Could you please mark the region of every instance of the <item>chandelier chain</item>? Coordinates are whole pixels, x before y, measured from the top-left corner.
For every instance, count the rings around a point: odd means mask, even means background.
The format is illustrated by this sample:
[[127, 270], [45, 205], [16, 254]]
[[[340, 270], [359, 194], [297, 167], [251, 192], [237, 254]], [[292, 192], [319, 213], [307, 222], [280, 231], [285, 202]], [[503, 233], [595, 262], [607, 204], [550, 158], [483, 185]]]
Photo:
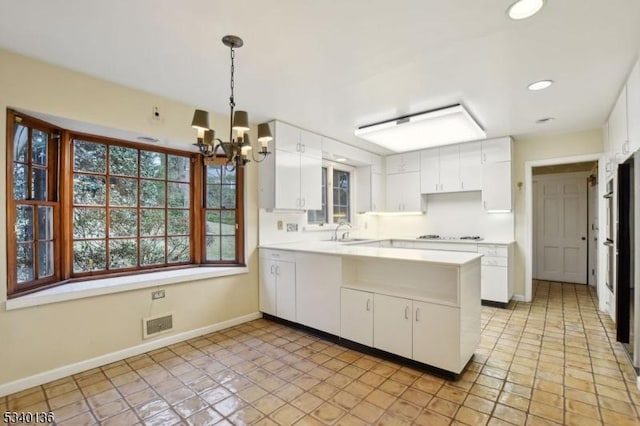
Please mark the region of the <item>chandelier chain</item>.
[[231, 108], [235, 108], [234, 93], [234, 75], [235, 67], [234, 65], [235, 51], [232, 47], [230, 50], [231, 64], [231, 66], [230, 71], [231, 69], [230, 90], [231, 88], [230, 104]]

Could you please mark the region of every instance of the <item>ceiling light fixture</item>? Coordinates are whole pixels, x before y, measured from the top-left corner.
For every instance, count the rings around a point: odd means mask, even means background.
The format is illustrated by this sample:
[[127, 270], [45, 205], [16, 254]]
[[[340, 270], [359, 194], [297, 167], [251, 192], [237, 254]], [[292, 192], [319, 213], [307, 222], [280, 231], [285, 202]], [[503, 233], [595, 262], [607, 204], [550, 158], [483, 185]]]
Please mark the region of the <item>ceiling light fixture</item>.
[[[230, 73], [230, 84], [231, 94], [229, 99], [230, 113], [230, 128], [229, 141], [225, 142], [215, 137], [215, 131], [209, 128], [209, 116], [206, 111], [195, 109], [191, 126], [198, 130], [197, 143], [195, 144], [205, 158], [205, 165], [225, 165], [230, 168], [243, 167], [249, 162], [248, 153], [252, 149], [249, 138], [249, 127], [248, 112], [239, 110], [235, 111], [234, 86], [234, 67], [235, 49], [243, 46], [243, 40], [239, 37], [232, 35], [228, 35], [222, 38], [222, 43], [230, 49], [231, 64]], [[258, 126], [258, 141], [262, 144], [259, 153], [262, 157], [259, 161], [252, 155], [253, 160], [257, 162], [263, 161], [269, 153], [268, 148], [268, 142], [272, 140], [272, 136], [268, 124], [264, 123]], [[235, 130], [236, 138], [232, 138]]]
[[543, 124], [551, 122], [555, 120], [555, 118], [553, 117], [547, 117], [536, 120], [537, 125], [538, 124]]
[[518, 0], [509, 7], [507, 13], [510, 18], [514, 20], [520, 20], [528, 18], [534, 15], [540, 11], [545, 4], [545, 0]]
[[357, 128], [354, 132], [356, 136], [396, 152], [402, 152], [487, 138], [486, 133], [482, 128], [461, 104], [451, 106], [405, 116]]
[[348, 160], [347, 158], [341, 157], [340, 158], [336, 158], [336, 160], [334, 161], [341, 162], [347, 162]]
[[545, 89], [549, 87], [554, 83], [553, 80], [541, 80], [535, 82], [528, 85], [527, 88], [532, 91], [537, 91]]

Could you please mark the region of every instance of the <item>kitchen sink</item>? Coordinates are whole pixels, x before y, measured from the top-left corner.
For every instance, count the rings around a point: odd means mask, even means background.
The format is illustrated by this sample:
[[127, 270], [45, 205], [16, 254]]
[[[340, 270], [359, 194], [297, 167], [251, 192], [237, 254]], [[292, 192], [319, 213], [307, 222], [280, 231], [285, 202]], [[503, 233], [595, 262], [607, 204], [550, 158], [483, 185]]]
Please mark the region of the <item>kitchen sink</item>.
[[344, 239], [340, 239], [336, 241], [340, 243], [361, 242], [369, 241], [372, 239], [366, 238], [346, 238]]

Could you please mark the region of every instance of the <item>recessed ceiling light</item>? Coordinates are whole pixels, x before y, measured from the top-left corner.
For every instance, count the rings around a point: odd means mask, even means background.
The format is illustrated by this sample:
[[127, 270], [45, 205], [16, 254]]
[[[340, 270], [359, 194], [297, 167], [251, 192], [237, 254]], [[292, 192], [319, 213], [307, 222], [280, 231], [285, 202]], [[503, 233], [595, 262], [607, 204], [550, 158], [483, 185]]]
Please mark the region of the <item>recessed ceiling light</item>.
[[342, 158], [336, 158], [336, 160], [334, 161], [341, 162], [347, 162], [347, 159], [345, 158], [340, 157]]
[[551, 117], [546, 117], [544, 118], [539, 119], [535, 122], [538, 124], [543, 124], [551, 122], [555, 120], [555, 118]]
[[537, 91], [545, 89], [549, 87], [553, 84], [553, 80], [542, 80], [532, 83], [527, 86], [529, 90], [533, 91]]
[[510, 18], [516, 20], [520, 20], [528, 18], [539, 12], [544, 5], [545, 0], [518, 0], [510, 6], [507, 12]]

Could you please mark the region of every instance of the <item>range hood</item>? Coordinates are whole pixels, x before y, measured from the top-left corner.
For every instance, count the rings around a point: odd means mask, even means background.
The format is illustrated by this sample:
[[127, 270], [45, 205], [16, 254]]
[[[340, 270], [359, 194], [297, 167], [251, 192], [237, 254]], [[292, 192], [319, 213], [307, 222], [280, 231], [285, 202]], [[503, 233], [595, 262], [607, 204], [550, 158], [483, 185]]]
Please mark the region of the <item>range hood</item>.
[[355, 130], [355, 135], [363, 139], [381, 146], [395, 152], [403, 152], [487, 138], [484, 130], [461, 104], [449, 106], [424, 112], [404, 116], [360, 127]]

